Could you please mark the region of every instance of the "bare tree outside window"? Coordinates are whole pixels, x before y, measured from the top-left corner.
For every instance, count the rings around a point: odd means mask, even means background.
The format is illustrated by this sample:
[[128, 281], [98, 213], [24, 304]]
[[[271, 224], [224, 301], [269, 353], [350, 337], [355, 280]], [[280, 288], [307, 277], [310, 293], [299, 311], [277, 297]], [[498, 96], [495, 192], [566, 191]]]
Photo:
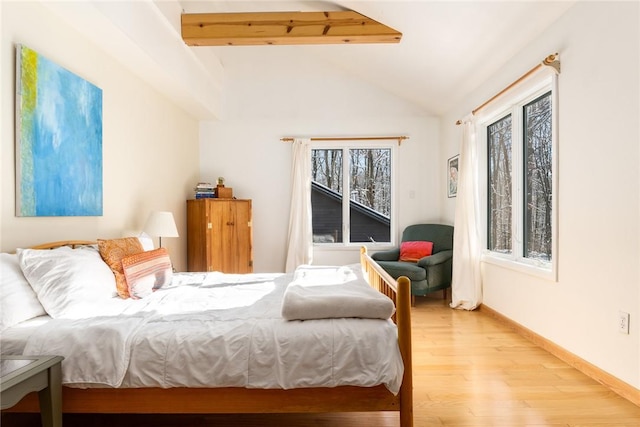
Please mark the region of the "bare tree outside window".
[[511, 114], [487, 126], [488, 156], [488, 195], [489, 199], [488, 208], [488, 249], [500, 253], [512, 253], [512, 137]]
[[342, 168], [342, 149], [314, 149], [312, 152], [312, 180], [319, 183], [336, 192], [342, 195]]
[[524, 257], [551, 261], [552, 243], [552, 120], [551, 93], [549, 92], [523, 107], [524, 135], [524, 153], [526, 173], [525, 182], [526, 197], [525, 202], [525, 232]]
[[391, 179], [391, 149], [354, 149], [349, 150], [350, 156], [350, 196], [351, 200], [355, 201], [384, 215], [389, 216], [391, 207], [391, 195], [390, 191]]

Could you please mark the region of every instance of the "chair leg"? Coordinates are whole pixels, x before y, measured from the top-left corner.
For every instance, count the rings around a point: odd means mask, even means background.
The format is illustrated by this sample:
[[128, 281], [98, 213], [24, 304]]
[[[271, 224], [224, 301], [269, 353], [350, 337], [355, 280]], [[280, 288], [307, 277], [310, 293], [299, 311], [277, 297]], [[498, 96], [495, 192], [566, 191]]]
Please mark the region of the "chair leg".
[[415, 305], [415, 295], [412, 294], [411, 297], [411, 306], [414, 307]]
[[444, 288], [443, 291], [443, 299], [445, 299], [446, 301], [447, 297], [447, 288]]

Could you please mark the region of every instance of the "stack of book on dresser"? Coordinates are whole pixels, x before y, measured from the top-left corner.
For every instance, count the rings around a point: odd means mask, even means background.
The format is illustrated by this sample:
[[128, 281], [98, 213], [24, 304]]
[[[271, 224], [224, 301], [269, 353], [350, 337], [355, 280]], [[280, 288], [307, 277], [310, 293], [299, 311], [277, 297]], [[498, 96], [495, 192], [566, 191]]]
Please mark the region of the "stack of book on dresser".
[[195, 199], [210, 198], [216, 198], [216, 187], [210, 183], [204, 182], [199, 182], [194, 189], [195, 191]]

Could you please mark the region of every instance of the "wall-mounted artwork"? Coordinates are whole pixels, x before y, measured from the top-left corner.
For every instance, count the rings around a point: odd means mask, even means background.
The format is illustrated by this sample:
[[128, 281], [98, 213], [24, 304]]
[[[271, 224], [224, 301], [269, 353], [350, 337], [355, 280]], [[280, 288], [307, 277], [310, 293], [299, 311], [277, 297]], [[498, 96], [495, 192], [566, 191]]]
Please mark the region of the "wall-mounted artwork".
[[54, 63], [28, 47], [17, 45], [16, 61], [16, 216], [101, 216], [103, 212], [102, 163], [102, 90], [84, 79]]
[[448, 190], [447, 188], [449, 198], [456, 197], [457, 193], [458, 182], [459, 160], [459, 155], [449, 158], [447, 162], [447, 174]]

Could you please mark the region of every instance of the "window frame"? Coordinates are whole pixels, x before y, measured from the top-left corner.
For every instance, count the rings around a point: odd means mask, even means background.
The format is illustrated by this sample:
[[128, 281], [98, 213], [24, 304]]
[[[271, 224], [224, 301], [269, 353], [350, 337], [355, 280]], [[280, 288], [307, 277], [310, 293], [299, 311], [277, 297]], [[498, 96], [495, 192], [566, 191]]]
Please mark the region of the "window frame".
[[310, 145], [310, 151], [326, 149], [331, 150], [335, 150], [339, 149], [343, 150], [343, 160], [342, 164], [343, 172], [343, 189], [350, 188], [349, 173], [349, 161], [348, 150], [353, 149], [389, 149], [391, 152], [391, 167], [390, 182], [391, 192], [390, 223], [390, 242], [345, 242], [345, 236], [350, 237], [350, 219], [349, 215], [350, 209], [349, 198], [343, 197], [342, 212], [342, 217], [343, 221], [342, 228], [343, 242], [324, 243], [320, 242], [313, 242], [314, 251], [358, 250], [364, 245], [367, 249], [378, 250], [388, 249], [395, 246], [397, 241], [397, 229], [396, 225], [397, 209], [396, 191], [397, 159], [397, 142], [389, 141], [355, 141], [345, 140], [343, 141], [312, 141]]
[[[507, 95], [494, 102], [491, 108], [478, 115], [476, 123], [476, 133], [480, 147], [480, 165], [481, 229], [483, 240], [482, 261], [552, 281], [557, 282], [558, 248], [558, 104], [557, 74], [541, 73], [513, 90]], [[525, 210], [526, 195], [525, 190], [526, 169], [524, 163], [525, 144], [523, 119], [525, 106], [548, 92], [551, 92], [552, 118], [552, 194], [551, 232], [552, 236], [551, 251], [551, 261], [547, 262], [524, 256]], [[510, 255], [488, 250], [489, 230], [488, 207], [489, 203], [488, 184], [488, 147], [487, 128], [511, 113], [512, 127], [512, 249]]]

